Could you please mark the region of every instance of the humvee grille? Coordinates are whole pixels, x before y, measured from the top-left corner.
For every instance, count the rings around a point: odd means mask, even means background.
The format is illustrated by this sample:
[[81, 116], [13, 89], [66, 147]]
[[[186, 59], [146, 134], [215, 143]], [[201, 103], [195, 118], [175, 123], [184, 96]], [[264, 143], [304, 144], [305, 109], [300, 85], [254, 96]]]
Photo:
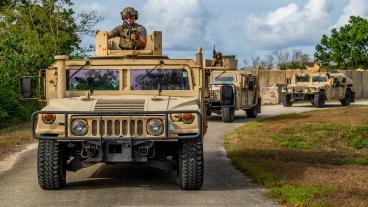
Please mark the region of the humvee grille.
[[104, 136], [114, 136], [118, 137], [123, 136], [139, 136], [146, 135], [146, 131], [144, 128], [144, 124], [145, 120], [104, 120], [100, 121], [94, 120], [92, 122], [92, 127], [91, 125], [92, 130], [91, 132], [92, 136], [96, 136], [99, 135], [99, 131], [101, 131], [101, 135]]
[[144, 111], [145, 100], [98, 100], [94, 108], [94, 111], [108, 112], [121, 111]]

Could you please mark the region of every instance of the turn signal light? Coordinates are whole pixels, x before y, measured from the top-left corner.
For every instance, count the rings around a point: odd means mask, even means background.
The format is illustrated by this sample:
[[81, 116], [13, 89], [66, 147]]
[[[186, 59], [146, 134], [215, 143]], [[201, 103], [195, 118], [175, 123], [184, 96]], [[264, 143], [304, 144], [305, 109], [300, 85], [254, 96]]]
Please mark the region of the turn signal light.
[[193, 114], [189, 113], [183, 113], [182, 115], [182, 119], [184, 123], [189, 124], [193, 122], [194, 118]]
[[56, 118], [57, 117], [53, 114], [42, 114], [42, 119], [45, 124], [53, 124]]

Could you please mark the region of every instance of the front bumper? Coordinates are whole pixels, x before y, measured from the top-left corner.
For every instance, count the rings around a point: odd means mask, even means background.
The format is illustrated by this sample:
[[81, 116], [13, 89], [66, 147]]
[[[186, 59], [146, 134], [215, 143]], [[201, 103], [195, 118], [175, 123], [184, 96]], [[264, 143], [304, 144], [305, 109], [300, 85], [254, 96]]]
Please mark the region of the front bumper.
[[[32, 134], [35, 139], [51, 139], [63, 141], [98, 141], [102, 143], [104, 141], [117, 141], [121, 140], [142, 141], [149, 141], [172, 140], [202, 138], [202, 114], [198, 111], [171, 111], [127, 112], [97, 112], [75, 111], [38, 111], [32, 114]], [[89, 133], [85, 136], [73, 136], [70, 130], [70, 121], [75, 118], [84, 118], [89, 120], [92, 119], [97, 122], [97, 129], [93, 136]], [[170, 114], [177, 114], [179, 113], [190, 113], [195, 114], [195, 120], [197, 128], [196, 130], [190, 129], [173, 130], [173, 125], [169, 120]], [[164, 131], [162, 135], [156, 136], [149, 135], [145, 132], [137, 133], [139, 121], [135, 122], [139, 117], [143, 125], [145, 125], [143, 121], [149, 118], [161, 118], [164, 125]], [[108, 129], [107, 123], [111, 120], [125, 120], [129, 123], [134, 122], [136, 133], [107, 133]], [[43, 134], [42, 130], [37, 129], [37, 125], [39, 122], [38, 117], [43, 114], [54, 114], [62, 117], [61, 121], [54, 127], [59, 130], [46, 130]], [[91, 121], [89, 127], [92, 127], [93, 123]], [[128, 125], [128, 131], [131, 125]], [[124, 131], [122, 128], [120, 132]], [[143, 129], [147, 129], [144, 126]], [[92, 128], [88, 129], [92, 131]], [[59, 136], [55, 136], [56, 133]]]

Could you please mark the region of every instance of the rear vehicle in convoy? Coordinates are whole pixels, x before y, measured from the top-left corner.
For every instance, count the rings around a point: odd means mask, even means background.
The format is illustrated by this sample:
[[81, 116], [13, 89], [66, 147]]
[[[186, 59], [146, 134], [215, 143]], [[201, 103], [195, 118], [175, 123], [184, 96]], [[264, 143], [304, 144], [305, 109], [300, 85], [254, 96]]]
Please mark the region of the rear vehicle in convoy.
[[233, 122], [235, 117], [235, 110], [244, 110], [248, 118], [256, 118], [261, 111], [261, 104], [260, 89], [257, 75], [249, 71], [241, 70], [243, 71], [237, 70], [237, 61], [234, 56], [223, 56], [223, 65], [219, 67], [211, 67], [211, 60], [206, 60], [205, 62], [209, 93], [206, 100], [207, 106], [207, 115], [210, 116], [214, 113], [222, 116], [222, 120], [226, 123]]
[[310, 101], [313, 106], [318, 107], [324, 107], [326, 100], [339, 100], [343, 106], [347, 106], [354, 102], [355, 97], [355, 93], [353, 89], [353, 81], [341, 73], [333, 73], [323, 72], [319, 70], [310, 70], [303, 74], [297, 74], [293, 75], [289, 82], [289, 84], [282, 89], [282, 102], [285, 107], [291, 107], [293, 103], [303, 100], [306, 101]]
[[[54, 61], [46, 70], [41, 70], [39, 79], [39, 96], [48, 103], [42, 110], [34, 113], [32, 117], [33, 125], [32, 133], [35, 138], [39, 139], [37, 164], [39, 185], [43, 189], [50, 190], [63, 188], [66, 183], [66, 170], [75, 171], [97, 163], [143, 163], [161, 168], [171, 168], [177, 170], [177, 180], [180, 188], [190, 190], [196, 190], [201, 188], [203, 181], [203, 137], [207, 127], [206, 118], [203, 114], [205, 107], [203, 82], [205, 77], [202, 67], [202, 54], [200, 48], [197, 52], [197, 61], [186, 59], [171, 59], [166, 56], [162, 55], [162, 32], [155, 32], [148, 36], [147, 46], [145, 50], [120, 50], [118, 46], [119, 42], [118, 38], [107, 40], [107, 32], [100, 31], [96, 35], [96, 56], [86, 59], [70, 59], [66, 56], [55, 56]], [[23, 98], [35, 98], [36, 94], [34, 82], [34, 77], [21, 77], [21, 94]]]

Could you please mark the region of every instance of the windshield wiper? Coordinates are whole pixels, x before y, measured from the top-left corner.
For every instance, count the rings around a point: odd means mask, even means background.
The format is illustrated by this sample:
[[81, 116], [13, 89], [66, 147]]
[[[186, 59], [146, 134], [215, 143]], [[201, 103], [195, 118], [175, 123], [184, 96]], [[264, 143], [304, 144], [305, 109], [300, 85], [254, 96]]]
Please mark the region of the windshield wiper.
[[76, 74], [80, 72], [85, 66], [90, 65], [90, 62], [89, 61], [85, 61], [87, 62], [83, 65], [75, 72], [69, 77], [69, 79], [73, 78]]
[[164, 60], [160, 60], [159, 64], [157, 65], [151, 70], [143, 76], [140, 80], [141, 81], [147, 77], [148, 76], [160, 66], [165, 63], [162, 61]]
[[224, 70], [223, 72], [219, 74], [219, 75], [215, 77], [215, 81], [216, 80], [220, 77], [226, 72]]

